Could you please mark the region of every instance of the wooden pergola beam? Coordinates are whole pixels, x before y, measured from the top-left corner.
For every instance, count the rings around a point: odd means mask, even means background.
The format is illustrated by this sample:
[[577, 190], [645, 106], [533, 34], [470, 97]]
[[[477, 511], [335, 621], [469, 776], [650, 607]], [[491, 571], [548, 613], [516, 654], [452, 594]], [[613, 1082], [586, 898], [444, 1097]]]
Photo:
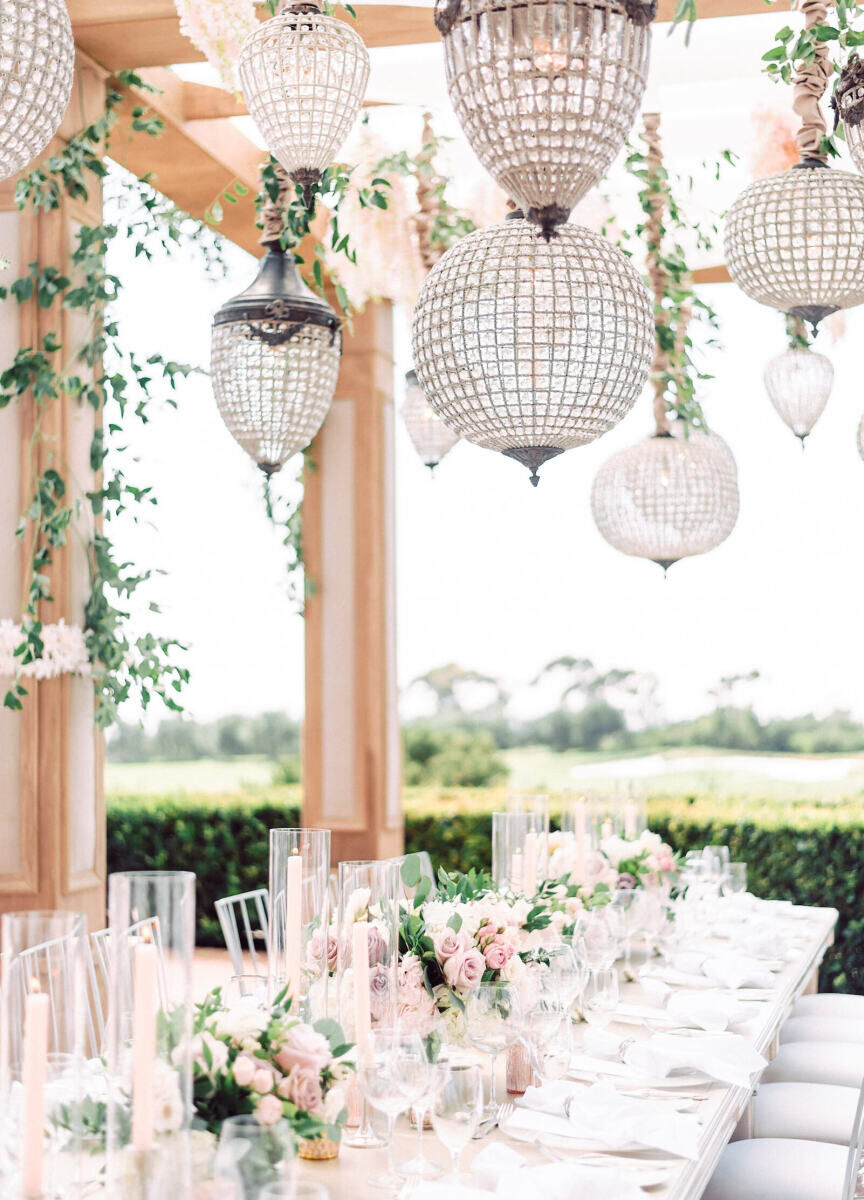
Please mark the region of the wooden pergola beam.
[[[94, 0], [68, 0], [76, 40], [82, 49], [109, 71], [203, 61], [203, 56], [181, 32], [173, 0]], [[356, 30], [370, 48], [430, 43], [439, 41], [439, 34], [433, 23], [432, 8], [393, 4], [361, 4], [357, 6]], [[699, 19], [752, 15], [766, 12], [766, 0], [698, 0]], [[677, 0], [660, 0], [657, 21], [662, 23], [671, 21]], [[776, 11], [789, 11], [791, 0], [777, 0], [771, 7]]]

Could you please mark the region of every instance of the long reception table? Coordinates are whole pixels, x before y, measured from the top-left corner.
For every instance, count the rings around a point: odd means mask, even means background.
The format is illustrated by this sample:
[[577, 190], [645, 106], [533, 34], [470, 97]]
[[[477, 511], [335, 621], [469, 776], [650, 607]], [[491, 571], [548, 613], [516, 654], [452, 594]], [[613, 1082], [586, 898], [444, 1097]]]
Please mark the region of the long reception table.
[[[788, 937], [791, 948], [786, 963], [775, 975], [769, 998], [748, 1002], [754, 1014], [747, 1022], [747, 1036], [756, 1050], [770, 1061], [776, 1051], [779, 1031], [798, 996], [816, 990], [819, 967], [833, 937], [838, 914], [835, 909], [798, 907], [777, 903], [775, 918], [779, 929]], [[652, 1188], [649, 1194], [663, 1200], [695, 1200], [702, 1195], [724, 1148], [740, 1125], [746, 1129], [747, 1113], [754, 1089], [709, 1081], [687, 1087], [687, 1093], [705, 1097], [696, 1104], [701, 1130], [698, 1158], [681, 1160], [670, 1167], [663, 1182]], [[332, 1200], [353, 1200], [386, 1194], [367, 1185], [367, 1179], [385, 1169], [385, 1151], [342, 1148], [339, 1158], [326, 1162], [301, 1162], [299, 1178], [319, 1181], [329, 1189]], [[489, 1144], [497, 1141], [508, 1144], [532, 1164], [540, 1164], [549, 1160], [537, 1146], [512, 1140], [497, 1130], [484, 1139], [472, 1141], [463, 1155], [463, 1170], [470, 1171], [472, 1158]], [[399, 1119], [394, 1146], [395, 1161], [407, 1159], [413, 1154], [416, 1136], [404, 1117]], [[623, 983], [621, 1005], [640, 1006], [653, 1001], [638, 980]], [[628, 1038], [648, 1038], [652, 1031], [645, 1026], [614, 1022], [607, 1030]], [[427, 1131], [423, 1146], [428, 1157], [446, 1167], [447, 1154], [432, 1133]], [[722, 946], [708, 938], [699, 946], [708, 954]], [[499, 1097], [505, 1096], [503, 1066], [500, 1061]], [[446, 1195], [446, 1184], [440, 1185], [442, 1200]], [[633, 1074], [633, 1085], [638, 1085], [639, 1077]], [[578, 1151], [571, 1156], [578, 1161]]]

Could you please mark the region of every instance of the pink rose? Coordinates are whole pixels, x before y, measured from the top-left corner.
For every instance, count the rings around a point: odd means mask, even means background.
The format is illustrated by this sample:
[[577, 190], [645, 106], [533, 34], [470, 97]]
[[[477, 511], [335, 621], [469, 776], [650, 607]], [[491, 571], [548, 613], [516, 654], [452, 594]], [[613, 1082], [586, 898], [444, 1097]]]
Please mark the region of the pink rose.
[[252, 1089], [262, 1095], [271, 1091], [274, 1084], [274, 1076], [272, 1071], [269, 1067], [259, 1066], [254, 1072], [251, 1082]]
[[439, 962], [443, 964], [448, 959], [463, 949], [463, 942], [461, 936], [449, 927], [433, 936], [433, 943], [436, 956]]
[[399, 964], [398, 977], [400, 986], [411, 986], [424, 989], [424, 974], [422, 964], [419, 958], [411, 953], [407, 953], [401, 959]]
[[406, 1033], [415, 1033], [422, 1037], [430, 1035], [435, 1027], [437, 1012], [435, 1002], [431, 996], [423, 989], [411, 1004], [404, 1004], [401, 991], [399, 996], [398, 1012], [399, 1028]]
[[484, 944], [496, 937], [498, 931], [496, 926], [487, 922], [477, 931], [476, 939], [479, 945], [484, 946]]
[[479, 985], [486, 967], [486, 963], [483, 955], [479, 950], [470, 949], [465, 951], [460, 951], [448, 958], [443, 967], [443, 974], [448, 985], [457, 990], [472, 990]]
[[372, 1021], [376, 1024], [384, 1022], [386, 1017], [390, 1014], [392, 1001], [389, 973], [386, 968], [380, 964], [370, 967], [369, 976], [370, 1002], [370, 1013]]
[[298, 1108], [309, 1113], [316, 1114], [320, 1111], [323, 1101], [323, 1097], [319, 1073], [314, 1069], [307, 1066], [295, 1066], [287, 1077], [286, 1086], [288, 1097]]
[[242, 1055], [235, 1060], [232, 1070], [234, 1079], [238, 1086], [246, 1088], [250, 1086], [255, 1075], [256, 1069], [256, 1061], [248, 1056]]
[[387, 943], [380, 931], [375, 925], [370, 924], [367, 931], [368, 941], [368, 953], [370, 966], [383, 962], [387, 955]]
[[335, 974], [337, 969], [338, 951], [338, 940], [335, 934], [331, 932], [325, 933], [319, 929], [311, 937], [307, 947], [307, 963], [313, 969], [321, 971], [323, 964], [323, 959], [326, 945], [327, 969], [330, 974]]
[[276, 1062], [283, 1071], [289, 1072], [295, 1067], [307, 1067], [318, 1073], [328, 1065], [331, 1059], [330, 1046], [326, 1037], [306, 1024], [298, 1024], [290, 1029], [285, 1036], [275, 1056]]
[[283, 1116], [282, 1102], [273, 1094], [262, 1095], [257, 1105], [255, 1112], [256, 1118], [260, 1124], [267, 1126], [275, 1125]]
[[484, 952], [484, 956], [487, 967], [492, 970], [501, 970], [507, 963], [510, 959], [514, 951], [512, 946], [502, 940], [494, 940], [488, 944]]

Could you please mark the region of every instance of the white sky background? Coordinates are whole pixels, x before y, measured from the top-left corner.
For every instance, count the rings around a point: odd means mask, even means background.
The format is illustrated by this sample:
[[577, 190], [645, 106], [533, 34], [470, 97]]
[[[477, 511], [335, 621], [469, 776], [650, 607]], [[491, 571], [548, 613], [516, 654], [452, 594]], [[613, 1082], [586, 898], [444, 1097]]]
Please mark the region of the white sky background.
[[[758, 668], [764, 677], [752, 694], [765, 715], [848, 707], [864, 718], [861, 638], [863, 465], [855, 449], [855, 430], [864, 405], [859, 349], [864, 332], [863, 310], [849, 312], [845, 336], [834, 346], [824, 333], [817, 346], [835, 362], [835, 391], [804, 452], [770, 406], [760, 378], [764, 363], [784, 347], [781, 316], [748, 300], [731, 285], [713, 285], [705, 294], [721, 315], [723, 350], [704, 362], [717, 378], [702, 389], [709, 423], [730, 442], [740, 468], [741, 516], [729, 541], [713, 553], [675, 565], [666, 580], [655, 565], [622, 556], [607, 546], [594, 527], [589, 508], [590, 483], [605, 458], [651, 431], [648, 393], [617, 428], [592, 446], [569, 452], [543, 467], [539, 489], [531, 489], [526, 469], [500, 455], [460, 443], [430, 479], [397, 420], [397, 554], [399, 680], [403, 687], [428, 668], [452, 661], [502, 678], [517, 695], [513, 711], [525, 713], [549, 706], [523, 689], [546, 661], [562, 654], [590, 657], [601, 667], [628, 667], [656, 673], [670, 718], [703, 710], [709, 689], [720, 676]], [[303, 623], [286, 596], [283, 549], [264, 517], [259, 474], [221, 424], [205, 376], [181, 384], [179, 411], [160, 415], [132, 444], [141, 457], [140, 472], [161, 498], [154, 529], [124, 532], [121, 555], [168, 571], [154, 586], [165, 612], [163, 628], [190, 643], [187, 709], [197, 719], [282, 708], [299, 717], [303, 702]], [[741, 22], [761, 54], [779, 20], [769, 16], [706, 22], [689, 53], [658, 37], [652, 72], [652, 103], [662, 106], [669, 164], [686, 169], [730, 144], [746, 155], [752, 105], [779, 98], [742, 51]], [[243, 252], [231, 249], [229, 278], [211, 283], [189, 257], [151, 265], [118, 256], [113, 265], [127, 285], [121, 313], [134, 348], [207, 365], [211, 314], [250, 280], [255, 265]], [[378, 110], [405, 145], [419, 130], [419, 109]], [[710, 195], [706, 208], [722, 208], [750, 179], [744, 165]], [[407, 314], [397, 320], [397, 404], [410, 356]], [[376, 51], [370, 96], [387, 83], [386, 57], [404, 66], [407, 52]], [[427, 46], [417, 53], [433, 81], [441, 67]], [[747, 84], [725, 78], [720, 58], [749, 75]], [[471, 162], [468, 150], [455, 143], [451, 152], [458, 165]], [[441, 97], [440, 131], [451, 120]]]

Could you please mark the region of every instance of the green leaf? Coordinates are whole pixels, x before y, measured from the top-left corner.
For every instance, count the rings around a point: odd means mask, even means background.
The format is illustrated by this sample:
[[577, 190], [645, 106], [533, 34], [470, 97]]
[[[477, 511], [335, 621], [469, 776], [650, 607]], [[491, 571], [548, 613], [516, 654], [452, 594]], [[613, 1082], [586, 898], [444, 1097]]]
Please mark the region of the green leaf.
[[419, 854], [412, 854], [405, 857], [401, 865], [400, 871], [403, 884], [408, 888], [416, 888], [421, 879], [422, 873]]

